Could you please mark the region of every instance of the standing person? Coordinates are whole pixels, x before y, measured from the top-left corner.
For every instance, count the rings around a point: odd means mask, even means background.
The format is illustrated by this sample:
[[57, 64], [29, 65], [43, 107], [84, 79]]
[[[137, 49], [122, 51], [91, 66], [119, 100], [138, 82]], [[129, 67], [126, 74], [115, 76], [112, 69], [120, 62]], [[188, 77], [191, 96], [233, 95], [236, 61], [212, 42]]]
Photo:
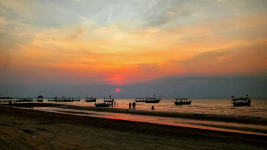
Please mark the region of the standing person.
[[152, 110], [154, 110], [154, 104], [152, 107]]
[[136, 104], [137, 103], [133, 102], [133, 108], [135, 109]]
[[131, 109], [131, 101], [129, 104], [129, 109]]

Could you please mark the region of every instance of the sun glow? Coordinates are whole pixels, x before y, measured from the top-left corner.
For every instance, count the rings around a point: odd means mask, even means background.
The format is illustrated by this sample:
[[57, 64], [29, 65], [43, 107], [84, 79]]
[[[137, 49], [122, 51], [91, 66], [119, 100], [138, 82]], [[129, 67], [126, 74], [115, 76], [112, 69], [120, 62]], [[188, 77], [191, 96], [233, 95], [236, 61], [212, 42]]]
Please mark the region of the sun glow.
[[120, 89], [118, 88], [116, 88], [116, 92], [120, 92]]

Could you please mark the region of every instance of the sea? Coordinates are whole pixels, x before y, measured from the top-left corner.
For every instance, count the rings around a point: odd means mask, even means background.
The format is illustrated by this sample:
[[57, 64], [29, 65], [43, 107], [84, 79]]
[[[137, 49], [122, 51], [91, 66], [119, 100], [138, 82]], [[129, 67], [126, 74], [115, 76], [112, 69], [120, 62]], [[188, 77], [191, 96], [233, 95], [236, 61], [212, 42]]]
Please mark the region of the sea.
[[[80, 110], [68, 109], [64, 107], [35, 107], [33, 108], [21, 108], [24, 109], [31, 109], [41, 111], [76, 115], [83, 116], [98, 117], [103, 118], [125, 120], [169, 125], [186, 127], [202, 129], [222, 131], [231, 132], [235, 132], [247, 134], [254, 134], [267, 136], [267, 125], [246, 124], [230, 122], [218, 121], [197, 120], [189, 119], [176, 118], [164, 117], [150, 116], [129, 114], [122, 113], [102, 112], [96, 111]], [[160, 112], [173, 112], [195, 114], [209, 114], [226, 115], [242, 117], [254, 117], [257, 119], [267, 118], [267, 98], [252, 98], [251, 102], [251, 106], [233, 106], [231, 99], [227, 98], [223, 99], [222, 98], [214, 99], [202, 99], [198, 98], [192, 99], [192, 103], [189, 105], [175, 105], [174, 103], [175, 99], [163, 99], [158, 103], [149, 103], [137, 102], [136, 105], [135, 110], [142, 110]], [[95, 107], [95, 102], [86, 102], [84, 98], [79, 101], [69, 102], [58, 102], [48, 101], [48, 99], [44, 99], [43, 103], [53, 103], [69, 105], [82, 106]], [[122, 109], [129, 110], [129, 103], [134, 102], [134, 99], [115, 99], [116, 104], [108, 109]], [[103, 99], [97, 99], [96, 103], [103, 103]], [[154, 110], [152, 110], [152, 106], [154, 106]]]
[[[267, 98], [262, 98], [252, 99], [251, 102], [251, 106], [233, 106], [231, 99], [220, 99], [222, 98], [214, 99], [192, 99], [192, 101], [190, 105], [175, 105], [174, 103], [175, 99], [174, 98], [172, 99], [163, 99], [158, 103], [151, 103], [137, 102], [136, 105], [135, 109], [138, 110], [156, 111], [173, 112], [185, 113], [204, 114], [213, 114], [226, 115], [245, 116], [256, 117], [267, 118]], [[44, 99], [44, 102], [53, 103], [59, 103], [69, 105], [84, 106], [88, 106], [95, 107], [94, 102], [85, 102], [84, 98], [79, 101], [69, 102], [50, 102], [46, 99]], [[113, 108], [118, 108], [129, 109], [129, 103], [135, 102], [134, 101], [134, 99], [115, 99], [116, 105], [113, 106]], [[100, 103], [103, 102], [103, 99], [97, 99], [96, 103]], [[152, 106], [154, 106], [154, 110], [151, 110]]]

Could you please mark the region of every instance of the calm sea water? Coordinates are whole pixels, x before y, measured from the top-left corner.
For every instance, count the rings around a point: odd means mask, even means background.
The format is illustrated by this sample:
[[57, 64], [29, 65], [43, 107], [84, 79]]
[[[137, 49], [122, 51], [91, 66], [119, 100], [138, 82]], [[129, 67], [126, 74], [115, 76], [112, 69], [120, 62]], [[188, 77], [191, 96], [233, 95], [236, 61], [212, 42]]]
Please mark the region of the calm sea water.
[[[113, 119], [127, 120], [143, 122], [148, 122], [153, 123], [170, 125], [187, 127], [221, 131], [234, 132], [238, 132], [248, 134], [252, 134], [267, 135], [267, 126], [263, 125], [244, 124], [228, 122], [209, 121], [201, 120], [196, 120], [176, 118], [149, 116], [127, 114], [123, 114], [107, 112], [102, 112], [82, 110], [76, 110], [63, 108], [49, 107], [35, 107], [34, 109], [41, 111], [53, 112], [58, 113], [68, 114], [97, 117]], [[215, 114], [226, 115], [245, 116], [267, 118], [267, 99], [252, 99], [251, 106], [244, 106], [234, 107], [230, 99], [192, 99], [192, 103], [189, 105], [183, 105], [177, 106], [173, 103], [175, 99], [163, 99], [158, 103], [137, 103], [135, 110], [161, 111], [172, 112], [188, 113], [205, 114]], [[70, 102], [50, 102], [46, 99], [44, 99], [44, 103], [54, 103], [70, 105], [85, 106], [95, 107], [93, 102], [85, 102], [84, 98], [80, 101]], [[129, 103], [134, 101], [134, 99], [114, 99], [118, 105], [112, 106], [114, 107], [110, 109], [124, 108], [122, 109], [129, 109]], [[98, 99], [97, 103], [103, 102], [103, 99]], [[151, 110], [152, 106], [154, 106], [155, 110]]]
[[[152, 111], [151, 108], [154, 104], [154, 111], [160, 111], [177, 112], [188, 113], [209, 114], [232, 115], [241, 116], [245, 116], [258, 117], [267, 118], [267, 99], [252, 99], [251, 106], [244, 106], [234, 107], [232, 103], [231, 104], [231, 99], [192, 99], [192, 103], [189, 105], [183, 105], [177, 106], [173, 103], [175, 99], [163, 99], [158, 103], [136, 103], [136, 109], [139, 110], [147, 110]], [[93, 102], [87, 102], [86, 103], [84, 99], [81, 99], [81, 101], [69, 102], [50, 102], [48, 103], [58, 103], [71, 105], [84, 106], [90, 106], [95, 107]], [[119, 104], [113, 107], [116, 108], [122, 108], [129, 109], [129, 103], [134, 101], [134, 99], [115, 99], [115, 102]], [[97, 103], [102, 102], [103, 102], [103, 99], [97, 99]], [[44, 102], [48, 102], [47, 100], [48, 99], [44, 99]]]

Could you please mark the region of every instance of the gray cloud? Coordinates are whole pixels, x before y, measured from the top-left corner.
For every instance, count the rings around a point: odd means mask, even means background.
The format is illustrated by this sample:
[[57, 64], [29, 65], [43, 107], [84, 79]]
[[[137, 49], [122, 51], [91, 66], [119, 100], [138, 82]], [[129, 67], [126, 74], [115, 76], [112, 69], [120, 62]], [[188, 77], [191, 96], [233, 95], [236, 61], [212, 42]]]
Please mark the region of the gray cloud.
[[189, 14], [190, 13], [185, 10], [179, 10], [175, 11], [171, 11], [160, 13], [162, 12], [152, 13], [145, 18], [146, 24], [146, 26], [153, 26], [153, 27], [162, 25], [167, 24], [167, 23], [175, 20], [180, 17], [183, 17], [189, 15]]

